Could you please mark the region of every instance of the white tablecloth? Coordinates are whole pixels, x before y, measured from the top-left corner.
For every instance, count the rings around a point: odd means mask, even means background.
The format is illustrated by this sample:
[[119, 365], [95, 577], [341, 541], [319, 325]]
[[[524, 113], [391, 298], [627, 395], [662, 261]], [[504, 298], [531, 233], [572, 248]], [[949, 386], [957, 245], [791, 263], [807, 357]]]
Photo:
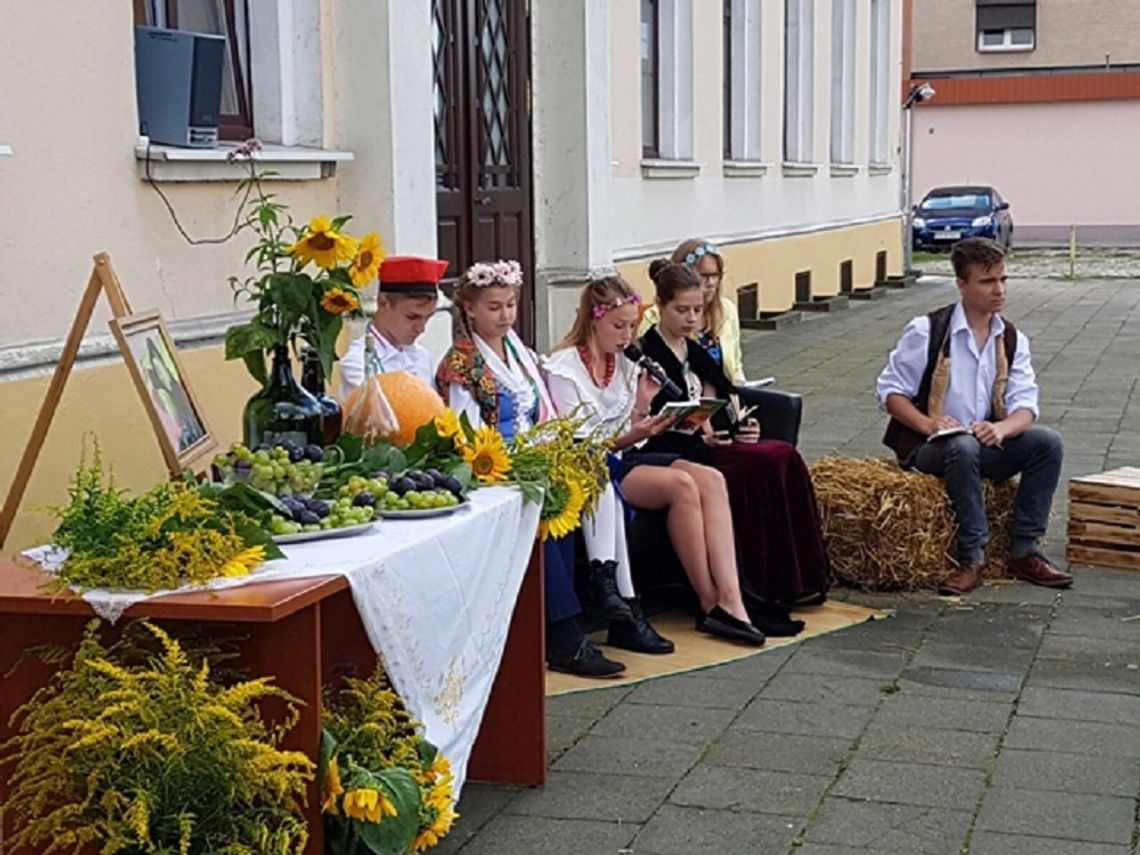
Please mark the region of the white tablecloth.
[[[247, 578], [218, 580], [207, 587], [218, 589], [259, 582], [337, 574], [346, 576], [370, 642], [381, 655], [390, 678], [412, 713], [424, 723], [427, 737], [451, 759], [458, 793], [465, 778], [467, 764], [502, 656], [510, 621], [536, 536], [540, 507], [524, 501], [515, 488], [485, 488], [472, 492], [470, 507], [446, 517], [418, 520], [382, 520], [370, 533], [354, 537], [286, 545], [286, 559], [269, 562]], [[82, 594], [99, 614], [113, 621], [147, 594], [93, 589]], [[40, 547], [25, 554], [49, 566], [54, 562], [50, 547]]]

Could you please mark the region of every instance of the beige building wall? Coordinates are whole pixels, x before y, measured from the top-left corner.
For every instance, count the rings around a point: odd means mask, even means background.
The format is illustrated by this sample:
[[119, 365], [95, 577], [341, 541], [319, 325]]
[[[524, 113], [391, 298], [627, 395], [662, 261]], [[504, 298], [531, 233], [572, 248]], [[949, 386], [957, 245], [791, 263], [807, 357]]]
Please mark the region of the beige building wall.
[[1132, 0], [1037, 0], [1036, 46], [1033, 51], [977, 52], [975, 0], [916, 0], [914, 7], [913, 52], [913, 71], [917, 73], [988, 69], [1017, 69], [1140, 63], [1140, 43], [1135, 36], [1140, 30], [1140, 4]]

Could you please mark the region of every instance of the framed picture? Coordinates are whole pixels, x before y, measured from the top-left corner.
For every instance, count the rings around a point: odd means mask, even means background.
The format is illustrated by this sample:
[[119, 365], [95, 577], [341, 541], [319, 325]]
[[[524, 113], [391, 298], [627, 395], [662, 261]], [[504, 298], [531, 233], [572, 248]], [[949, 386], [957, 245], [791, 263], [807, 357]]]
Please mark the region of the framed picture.
[[178, 477], [182, 471], [216, 451], [217, 443], [208, 428], [177, 355], [175, 348], [159, 312], [150, 311], [111, 319], [110, 326], [153, 426], [165, 460], [172, 476]]

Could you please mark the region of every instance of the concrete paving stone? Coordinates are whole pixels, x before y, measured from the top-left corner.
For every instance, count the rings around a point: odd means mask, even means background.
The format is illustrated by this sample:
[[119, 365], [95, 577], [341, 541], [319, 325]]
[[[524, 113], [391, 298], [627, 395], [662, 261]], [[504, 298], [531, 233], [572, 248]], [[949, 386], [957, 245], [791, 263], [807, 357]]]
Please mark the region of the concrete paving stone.
[[[801, 824], [800, 819], [758, 813], [700, 809], [667, 804], [641, 830], [630, 849], [637, 855], [726, 855], [732, 853], [782, 854], [789, 850]], [[600, 851], [584, 849], [576, 850], [581, 853]]]
[[808, 674], [853, 677], [882, 681], [895, 679], [906, 665], [906, 651], [881, 652], [803, 647], [790, 659], [781, 674]]
[[1073, 840], [1061, 840], [1050, 838], [1002, 834], [984, 831], [973, 834], [969, 855], [1130, 855], [1134, 852], [1130, 846], [1093, 843], [1086, 841], [1080, 843], [1079, 850], [1074, 848]]
[[1044, 659], [1077, 660], [1093, 661], [1099, 657], [1103, 662], [1132, 660], [1139, 643], [1137, 639], [1117, 639], [1095, 638], [1076, 635], [1061, 635], [1046, 633], [1037, 654], [1037, 661]]
[[623, 686], [610, 689], [597, 689], [554, 696], [547, 700], [547, 714], [554, 716], [567, 716], [600, 718], [613, 707], [631, 693], [631, 687]]
[[459, 803], [456, 808], [461, 817], [454, 823], [450, 833], [433, 852], [443, 855], [457, 851], [473, 837], [495, 816], [499, 814], [520, 792], [526, 791], [522, 788], [468, 782], [464, 785]]
[[1020, 714], [1014, 717], [1004, 743], [1004, 747], [1054, 751], [1095, 756], [1140, 758], [1140, 741], [1136, 725], [1122, 725], [1107, 723], [1028, 717]]
[[856, 757], [842, 774], [834, 791], [836, 795], [856, 799], [972, 811], [985, 782], [985, 772], [979, 769], [943, 768], [923, 764], [899, 763]]
[[635, 704], [651, 704], [677, 706], [712, 707], [727, 709], [741, 709], [755, 695], [760, 687], [744, 681], [707, 676], [717, 672], [713, 670], [647, 681], [636, 686], [630, 694], [627, 702]]
[[969, 602], [987, 604], [1052, 606], [1059, 595], [1054, 590], [1011, 580], [989, 581], [969, 595]]
[[822, 775], [834, 775], [850, 751], [853, 743], [851, 739], [820, 736], [806, 736], [730, 730], [721, 736], [705, 755], [702, 762], [714, 765]]
[[862, 732], [874, 711], [869, 707], [827, 703], [812, 704], [763, 698], [757, 698], [746, 707], [730, 727], [730, 731], [761, 731], [771, 733], [783, 733], [807, 736], [822, 736], [853, 739]]
[[1018, 714], [1033, 717], [1093, 721], [1125, 725], [1137, 725], [1140, 721], [1140, 694], [1117, 694], [1031, 687], [1024, 690], [1019, 701]]
[[1124, 757], [1092, 757], [1076, 754], [1065, 754], [1052, 751], [1028, 751], [1005, 748], [999, 757], [992, 781], [992, 786], [1001, 787], [1046, 790], [1069, 793], [1099, 794], [1134, 799], [1140, 787], [1140, 759]]
[[911, 668], [948, 668], [1019, 676], [1029, 669], [1034, 654], [1034, 648], [988, 646], [951, 640], [945, 635], [934, 635], [932, 631], [926, 638], [922, 646], [911, 662]]
[[928, 726], [902, 726], [892, 723], [875, 720], [869, 725], [858, 745], [857, 756], [906, 763], [928, 764], [942, 766], [986, 769], [996, 753], [1000, 737], [999, 733], [974, 733], [963, 730], [941, 730]]
[[[930, 628], [930, 639], [955, 641], [961, 643], [990, 646], [1035, 648], [1048, 621], [1056, 592], [1038, 588], [1052, 595], [1047, 602], [1039, 605], [1018, 605], [982, 603], [974, 599], [972, 594], [967, 606], [947, 607], [939, 618]], [[1022, 587], [1018, 585], [1002, 587]]]
[[829, 777], [746, 768], [709, 765], [702, 763], [692, 769], [669, 796], [670, 803], [692, 807], [756, 812], [784, 815], [806, 816], [815, 806], [831, 781]]
[[922, 667], [908, 667], [899, 678], [899, 685], [916, 693], [946, 694], [951, 689], [955, 698], [968, 700], [984, 700], [989, 701], [1012, 700], [1020, 688], [1022, 676], [1018, 674], [950, 668]]
[[678, 778], [694, 764], [702, 752], [703, 745], [644, 739], [587, 735], [555, 762], [552, 768], [556, 770]]
[[561, 771], [553, 771], [549, 774], [546, 788], [522, 791], [503, 809], [509, 814], [556, 818], [641, 823], [647, 822], [669, 795], [676, 783], [671, 779], [624, 775]]
[[884, 679], [866, 679], [813, 674], [793, 674], [785, 671], [771, 679], [758, 694], [758, 698], [795, 701], [806, 703], [830, 703], [875, 706], [881, 700], [884, 684]]
[[593, 726], [596, 720], [592, 717], [576, 716], [547, 716], [546, 742], [548, 765], [583, 737]]
[[957, 855], [969, 829], [973, 804], [971, 800], [968, 810], [953, 810], [945, 808], [880, 802], [860, 801], [834, 797], [827, 800], [805, 835], [806, 845], [797, 854], [808, 852], [811, 845], [828, 844], [835, 846], [833, 850], [820, 850], [830, 855], [830, 851], [851, 853], [878, 852], [891, 852], [909, 855]]
[[[1135, 598], [1140, 584], [1135, 570], [1117, 570], [1106, 568], [1089, 568], [1081, 571], [1072, 590], [1062, 594], [1063, 601], [1075, 593], [1086, 597], [1097, 596], [1116, 598]], [[1140, 466], [1140, 461], [1132, 465]]]
[[939, 697], [914, 693], [908, 689], [885, 698], [874, 719], [875, 723], [897, 727], [916, 726], [940, 729], [999, 734], [1005, 731], [1013, 708], [1011, 703], [968, 700], [961, 700], [955, 697]]
[[597, 735], [618, 737], [636, 734], [637, 739], [657, 739], [702, 745], [715, 738], [725, 729], [735, 716], [735, 711], [721, 708], [679, 707], [631, 703], [618, 705], [594, 726], [592, 732]]
[[720, 680], [736, 680], [752, 684], [756, 691], [768, 679], [779, 670], [796, 651], [801, 646], [797, 643], [781, 647], [771, 648], [741, 659], [718, 666], [714, 669], [704, 672], [698, 672]]
[[1090, 657], [1086, 660], [1067, 660], [1043, 659], [1036, 662], [1026, 683], [1027, 686], [1060, 688], [1098, 692], [1140, 693], [1140, 639], [1138, 639], [1136, 649], [1130, 654], [1123, 657], [1106, 655]]
[[626, 850], [641, 826], [624, 823], [500, 815], [484, 826], [476, 837], [461, 848], [462, 855], [533, 855], [540, 852], [544, 855], [573, 855], [615, 853]]
[[892, 851], [876, 848], [872, 849], [860, 847], [856, 848], [847, 845], [809, 842], [794, 850], [795, 855], [907, 855], [908, 850], [896, 850]]
[[1131, 842], [1137, 800], [1098, 795], [1066, 794], [1043, 791], [994, 787], [987, 792], [975, 825], [979, 830], [1059, 838], [1074, 841], [1127, 844]]

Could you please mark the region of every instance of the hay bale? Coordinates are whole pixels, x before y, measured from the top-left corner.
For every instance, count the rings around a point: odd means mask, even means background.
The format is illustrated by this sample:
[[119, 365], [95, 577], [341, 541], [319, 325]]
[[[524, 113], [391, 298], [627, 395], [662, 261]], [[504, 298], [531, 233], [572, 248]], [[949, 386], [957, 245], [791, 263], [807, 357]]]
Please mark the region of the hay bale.
[[[865, 590], [898, 591], [932, 589], [957, 567], [955, 538], [957, 527], [942, 480], [933, 476], [900, 470], [893, 460], [826, 457], [810, 468], [820, 510], [824, 540], [833, 571], [842, 581]], [[1016, 482], [988, 483], [984, 481], [984, 495], [992, 536], [986, 551], [987, 576], [1003, 576], [1011, 540], [1010, 529]]]

